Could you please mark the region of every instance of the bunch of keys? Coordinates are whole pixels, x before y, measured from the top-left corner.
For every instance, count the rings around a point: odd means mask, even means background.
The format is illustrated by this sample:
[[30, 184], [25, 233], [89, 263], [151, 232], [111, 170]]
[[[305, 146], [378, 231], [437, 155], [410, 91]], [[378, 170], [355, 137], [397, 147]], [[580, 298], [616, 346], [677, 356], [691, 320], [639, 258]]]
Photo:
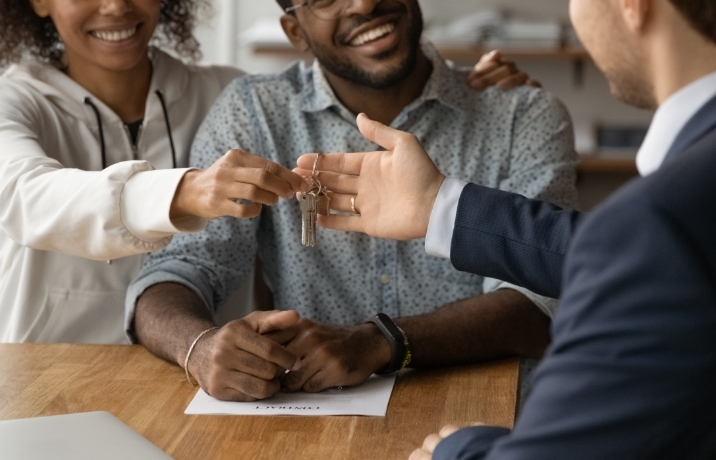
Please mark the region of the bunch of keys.
[[314, 247], [316, 243], [316, 223], [317, 215], [328, 215], [330, 198], [328, 197], [326, 188], [323, 186], [318, 178], [318, 173], [316, 169], [318, 160], [321, 154], [317, 154], [313, 167], [311, 178], [312, 182], [312, 188], [301, 196], [300, 206], [302, 213], [302, 245], [310, 247]]

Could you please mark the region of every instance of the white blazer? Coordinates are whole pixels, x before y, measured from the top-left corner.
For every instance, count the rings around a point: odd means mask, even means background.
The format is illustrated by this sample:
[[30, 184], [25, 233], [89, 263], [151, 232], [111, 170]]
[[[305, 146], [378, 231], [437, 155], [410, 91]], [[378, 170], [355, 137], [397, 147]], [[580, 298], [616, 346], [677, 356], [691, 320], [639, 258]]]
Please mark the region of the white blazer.
[[[54, 66], [34, 62], [11, 66], [0, 79], [0, 342], [127, 343], [123, 325], [125, 289], [140, 270], [144, 253], [166, 247], [177, 232], [201, 231], [207, 223], [195, 217], [171, 222], [169, 211], [176, 187], [187, 170], [191, 143], [200, 124], [222, 89], [242, 72], [232, 67], [186, 65], [155, 48], [151, 50], [153, 75], [137, 149], [133, 148], [127, 128], [112, 110]], [[174, 157], [179, 169], [172, 169]]]

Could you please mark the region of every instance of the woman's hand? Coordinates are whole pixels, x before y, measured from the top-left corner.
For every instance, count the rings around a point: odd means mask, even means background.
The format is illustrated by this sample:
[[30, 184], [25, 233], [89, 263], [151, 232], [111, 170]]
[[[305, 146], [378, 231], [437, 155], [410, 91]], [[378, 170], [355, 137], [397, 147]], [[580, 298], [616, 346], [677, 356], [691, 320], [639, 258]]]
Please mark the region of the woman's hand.
[[[307, 185], [302, 177], [276, 163], [240, 150], [231, 150], [205, 170], [196, 170], [187, 172], [178, 187], [173, 200], [170, 213], [171, 220], [189, 216], [197, 216], [210, 220], [225, 216], [240, 218], [247, 218], [259, 215], [262, 205], [274, 206], [280, 197], [290, 199]], [[239, 204], [236, 200], [249, 200], [250, 204]]]
[[468, 84], [474, 89], [480, 91], [495, 85], [499, 86], [504, 92], [514, 88], [525, 85], [541, 88], [541, 83], [530, 78], [528, 74], [520, 70], [516, 65], [514, 61], [504, 58], [499, 50], [495, 50], [483, 55], [468, 77]]

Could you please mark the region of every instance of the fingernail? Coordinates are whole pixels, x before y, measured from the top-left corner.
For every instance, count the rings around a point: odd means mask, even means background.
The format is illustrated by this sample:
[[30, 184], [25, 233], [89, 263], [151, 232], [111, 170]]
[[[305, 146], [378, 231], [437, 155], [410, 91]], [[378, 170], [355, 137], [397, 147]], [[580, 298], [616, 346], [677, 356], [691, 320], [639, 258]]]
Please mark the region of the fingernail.
[[293, 371], [297, 371], [301, 369], [302, 365], [302, 361], [300, 359], [296, 361], [296, 362], [291, 370]]
[[295, 195], [295, 193], [294, 192], [290, 192], [284, 197], [288, 200], [291, 200]]

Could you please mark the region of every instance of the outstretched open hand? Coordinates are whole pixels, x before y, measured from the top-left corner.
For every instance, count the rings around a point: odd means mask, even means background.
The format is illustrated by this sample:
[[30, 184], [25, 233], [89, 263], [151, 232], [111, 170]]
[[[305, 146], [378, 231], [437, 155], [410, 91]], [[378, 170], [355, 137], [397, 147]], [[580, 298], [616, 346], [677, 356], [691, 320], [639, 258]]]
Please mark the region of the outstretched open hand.
[[[386, 149], [381, 151], [358, 153], [336, 153], [322, 156], [317, 163], [321, 183], [331, 191], [330, 209], [356, 214], [342, 215], [318, 216], [318, 225], [332, 229], [366, 233], [375, 237], [399, 240], [422, 238], [426, 235], [432, 208], [439, 190], [445, 178], [424, 150], [416, 137], [410, 134], [393, 129], [370, 119], [363, 113], [356, 118], [359, 129], [366, 138]], [[310, 176], [316, 153], [300, 156], [295, 172], [303, 176]]]

